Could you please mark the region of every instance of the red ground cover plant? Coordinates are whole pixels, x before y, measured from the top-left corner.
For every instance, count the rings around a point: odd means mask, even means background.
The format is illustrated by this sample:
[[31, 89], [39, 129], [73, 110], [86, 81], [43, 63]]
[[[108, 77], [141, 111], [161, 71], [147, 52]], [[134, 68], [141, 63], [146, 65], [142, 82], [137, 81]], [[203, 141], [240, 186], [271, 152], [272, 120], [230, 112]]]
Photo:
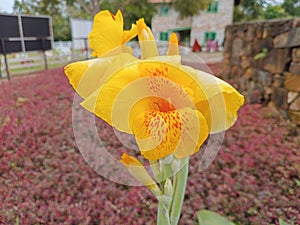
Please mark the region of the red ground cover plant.
[[[77, 149], [72, 128], [72, 105], [74, 93], [61, 69], [56, 69], [32, 76], [13, 79], [9, 82], [5, 80], [0, 80], [0, 181], [0, 224], [148, 224], [152, 224], [156, 215], [156, 201], [145, 187], [130, 187], [113, 183], [99, 176], [85, 161]], [[186, 195], [180, 224], [196, 224], [196, 211], [206, 208], [217, 212], [240, 224], [278, 224], [279, 217], [290, 223], [300, 224], [300, 140], [292, 126], [280, 117], [271, 113], [260, 105], [245, 105], [240, 112], [239, 121], [226, 133], [224, 142], [220, 152], [211, 166], [203, 172], [198, 172], [200, 153], [192, 157]], [[110, 127], [99, 120], [102, 135], [108, 137], [109, 147], [121, 153], [123, 150]]]

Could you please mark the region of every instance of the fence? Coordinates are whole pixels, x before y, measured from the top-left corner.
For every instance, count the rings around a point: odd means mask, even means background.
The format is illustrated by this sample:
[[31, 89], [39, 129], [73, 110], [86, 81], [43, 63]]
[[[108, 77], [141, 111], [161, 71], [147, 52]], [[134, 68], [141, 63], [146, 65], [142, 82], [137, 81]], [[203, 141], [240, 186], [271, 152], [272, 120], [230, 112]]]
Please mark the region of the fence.
[[[73, 51], [68, 54], [62, 54], [59, 52], [54, 50], [52, 51], [46, 51], [46, 61], [42, 52], [17, 53], [7, 55], [8, 68], [9, 74], [12, 77], [28, 74], [47, 69], [60, 67], [65, 65], [71, 62], [85, 59], [87, 54], [83, 51]], [[0, 78], [4, 78], [8, 77], [3, 56], [0, 56]]]

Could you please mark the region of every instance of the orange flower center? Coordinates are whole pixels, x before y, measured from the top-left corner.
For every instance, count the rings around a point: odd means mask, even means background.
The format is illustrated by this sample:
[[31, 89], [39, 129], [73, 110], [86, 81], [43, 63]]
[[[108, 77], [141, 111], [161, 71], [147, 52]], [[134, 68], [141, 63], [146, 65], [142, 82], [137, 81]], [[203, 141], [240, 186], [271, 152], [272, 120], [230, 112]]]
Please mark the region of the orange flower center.
[[162, 112], [168, 112], [176, 110], [176, 109], [171, 102], [171, 100], [167, 100], [160, 98], [158, 99], [156, 100], [158, 101], [153, 102], [153, 105], [156, 110]]

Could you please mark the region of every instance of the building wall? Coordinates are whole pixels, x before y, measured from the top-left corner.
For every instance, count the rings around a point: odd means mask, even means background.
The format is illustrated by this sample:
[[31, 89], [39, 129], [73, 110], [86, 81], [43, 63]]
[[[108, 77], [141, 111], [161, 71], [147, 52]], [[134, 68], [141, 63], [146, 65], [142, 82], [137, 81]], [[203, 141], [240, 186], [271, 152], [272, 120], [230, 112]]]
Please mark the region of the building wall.
[[199, 16], [194, 16], [193, 18], [191, 38], [191, 44], [193, 44], [195, 39], [197, 39], [197, 40], [200, 45], [203, 44], [204, 40], [204, 32], [216, 32], [217, 34], [216, 38], [218, 42], [222, 44], [224, 39], [225, 27], [228, 25], [232, 24], [233, 20], [234, 1], [230, 0], [219, 0], [218, 11], [219, 12], [215, 13], [201, 12]]
[[[158, 12], [157, 14], [153, 16], [151, 24], [151, 29], [156, 39], [159, 40], [160, 36], [160, 32], [166, 32], [172, 29], [187, 27], [192, 25], [192, 18], [180, 19], [178, 18], [180, 17], [178, 12], [173, 9], [170, 5], [166, 4], [157, 4], [157, 8]], [[167, 16], [163, 16], [159, 15], [159, 8], [163, 6], [168, 6], [170, 7], [169, 12]]]
[[[286, 116], [300, 125], [300, 18], [296, 19], [278, 20], [269, 20], [258, 22], [238, 24], [226, 27], [226, 36], [224, 52], [224, 76], [234, 81], [240, 91], [245, 95], [248, 102], [270, 104], [275, 106]], [[258, 54], [263, 57], [258, 58]]]
[[172, 8], [170, 8], [168, 15], [164, 16], [159, 14], [159, 8], [162, 6], [172, 5], [164, 3], [162, 4], [156, 3], [158, 9], [158, 13], [153, 17], [151, 25], [152, 30], [155, 37], [159, 40], [160, 36], [160, 32], [167, 32], [173, 29], [187, 27], [191, 27], [190, 44], [191, 47], [196, 39], [201, 46], [204, 42], [204, 32], [216, 32], [217, 36], [216, 37], [219, 43], [222, 43], [224, 39], [224, 31], [226, 26], [232, 24], [233, 16], [234, 0], [218, 0], [218, 9], [217, 13], [210, 13], [206, 11], [201, 11], [198, 15], [184, 19], [184, 20], [180, 19], [179, 13]]

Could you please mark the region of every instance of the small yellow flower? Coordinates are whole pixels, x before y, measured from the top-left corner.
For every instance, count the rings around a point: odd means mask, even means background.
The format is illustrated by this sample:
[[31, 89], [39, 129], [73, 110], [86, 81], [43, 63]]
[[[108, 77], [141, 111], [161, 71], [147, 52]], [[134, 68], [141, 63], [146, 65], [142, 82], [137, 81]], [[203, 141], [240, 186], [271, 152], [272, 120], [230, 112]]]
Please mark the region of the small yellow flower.
[[[122, 13], [118, 10], [115, 16], [110, 12], [108, 10], [104, 10], [99, 12], [95, 17], [93, 27], [91, 32], [89, 35], [89, 42], [91, 47], [94, 51], [92, 56], [100, 57], [109, 52], [113, 50], [117, 49], [121, 47], [137, 35], [137, 29], [136, 25], [132, 25], [132, 27], [129, 31], [123, 30], [123, 26], [124, 26]], [[127, 48], [121, 48], [120, 51], [127, 52]]]

